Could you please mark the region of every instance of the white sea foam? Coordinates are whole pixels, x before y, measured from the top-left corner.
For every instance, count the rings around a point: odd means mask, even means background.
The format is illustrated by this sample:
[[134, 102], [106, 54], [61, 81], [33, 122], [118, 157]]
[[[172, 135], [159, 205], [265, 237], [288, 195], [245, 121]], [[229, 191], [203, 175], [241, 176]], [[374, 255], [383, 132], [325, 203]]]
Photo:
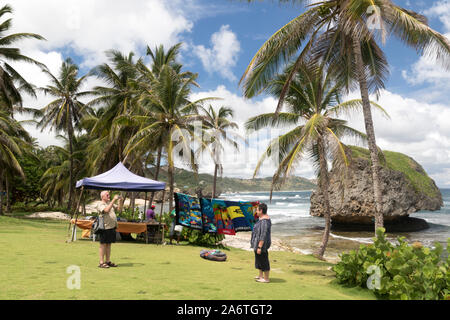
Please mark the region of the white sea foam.
[[340, 236], [334, 234], [330, 232], [330, 236], [332, 236], [334, 238], [348, 240], [363, 243], [368, 244], [372, 244], [373, 242], [372, 238], [361, 238], [355, 237], [355, 238]]

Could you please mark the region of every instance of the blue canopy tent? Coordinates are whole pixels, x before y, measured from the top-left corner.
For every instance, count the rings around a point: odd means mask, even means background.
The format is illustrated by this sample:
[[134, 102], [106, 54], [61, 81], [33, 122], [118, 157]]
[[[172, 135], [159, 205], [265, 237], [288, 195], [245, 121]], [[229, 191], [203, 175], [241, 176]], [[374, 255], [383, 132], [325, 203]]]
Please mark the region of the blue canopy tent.
[[106, 172], [96, 176], [79, 180], [76, 184], [76, 189], [83, 187], [86, 189], [111, 190], [143, 192], [164, 190], [166, 183], [153, 180], [139, 176], [131, 172], [120, 162], [115, 167]]
[[[76, 210], [76, 220], [78, 216], [79, 207], [84, 189], [109, 190], [114, 190], [134, 192], [152, 192], [165, 190], [166, 183], [157, 181], [136, 175], [130, 171], [120, 162], [116, 166], [108, 171], [96, 176], [82, 179], [76, 182], [76, 188], [81, 190]], [[145, 212], [147, 195], [146, 193], [144, 208], [144, 214]], [[163, 195], [163, 202], [161, 205], [161, 213], [164, 203], [164, 193]], [[74, 233], [72, 233], [72, 240], [73, 242]]]

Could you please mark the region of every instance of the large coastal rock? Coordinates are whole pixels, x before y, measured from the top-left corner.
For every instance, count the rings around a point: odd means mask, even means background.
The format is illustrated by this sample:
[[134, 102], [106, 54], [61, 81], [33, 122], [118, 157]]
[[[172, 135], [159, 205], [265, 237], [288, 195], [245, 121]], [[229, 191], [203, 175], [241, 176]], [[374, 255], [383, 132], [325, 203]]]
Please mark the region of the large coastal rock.
[[[421, 210], [439, 210], [443, 205], [442, 195], [434, 182], [419, 164], [411, 158], [403, 154], [387, 151], [383, 151], [385, 161], [380, 161], [384, 164], [380, 169], [380, 176], [382, 188], [382, 210], [387, 231], [415, 231], [424, 229], [428, 227], [426, 220], [409, 218], [409, 214]], [[330, 178], [329, 195], [331, 208], [332, 226], [333, 230], [373, 230], [374, 218], [374, 201], [371, 170], [368, 150], [357, 147], [349, 147], [347, 153], [351, 160], [346, 175], [338, 174], [334, 168], [330, 171]], [[322, 193], [317, 189], [311, 196], [310, 215], [315, 216], [323, 216], [324, 210]]]

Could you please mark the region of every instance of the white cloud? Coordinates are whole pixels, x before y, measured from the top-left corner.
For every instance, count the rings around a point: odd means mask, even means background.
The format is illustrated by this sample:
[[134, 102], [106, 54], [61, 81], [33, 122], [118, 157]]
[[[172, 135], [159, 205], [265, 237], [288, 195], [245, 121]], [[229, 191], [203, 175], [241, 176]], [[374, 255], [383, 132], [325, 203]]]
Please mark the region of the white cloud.
[[[443, 104], [424, 103], [414, 99], [404, 97], [384, 90], [377, 102], [386, 109], [392, 119], [387, 119], [378, 111], [373, 111], [373, 118], [378, 145], [383, 149], [403, 153], [415, 159], [435, 181], [440, 187], [450, 187], [450, 125], [448, 121], [450, 117], [450, 106]], [[227, 90], [225, 86], [219, 86], [214, 90], [192, 94], [192, 100], [207, 97], [220, 97], [224, 100], [212, 102], [213, 106], [218, 107], [222, 105], [232, 107], [235, 112], [234, 121], [240, 125], [239, 133], [245, 136], [244, 124], [247, 119], [258, 114], [271, 112], [275, 110], [277, 102], [274, 98], [270, 97], [257, 100], [248, 100]], [[267, 146], [271, 138], [267, 135], [268, 131], [262, 131], [259, 135], [250, 136], [251, 142], [247, 148], [241, 147], [241, 151], [237, 153], [227, 146], [223, 163], [225, 176], [251, 178], [258, 159]], [[314, 170], [309, 160], [303, 160], [293, 174], [310, 178], [314, 178]], [[361, 112], [347, 119], [350, 126], [365, 133], [363, 116]], [[259, 177], [272, 176], [276, 167], [268, 160], [261, 169]], [[205, 156], [199, 171], [209, 173], [213, 172], [213, 165], [211, 160]], [[359, 91], [349, 95], [348, 99], [360, 98]], [[281, 131], [271, 130], [272, 138], [287, 129], [283, 128]], [[354, 141], [346, 139], [346, 143], [355, 144]]]
[[431, 84], [435, 86], [440, 86], [443, 84], [447, 85], [450, 80], [450, 72], [446, 70], [434, 59], [426, 56], [422, 56], [417, 62], [413, 64], [410, 71], [403, 70], [402, 73], [403, 78], [410, 84], [412, 85]]
[[218, 32], [215, 32], [211, 37], [211, 48], [207, 48], [202, 45], [194, 46], [194, 54], [199, 57], [206, 71], [210, 73], [215, 72], [219, 73], [221, 76], [231, 81], [236, 81], [236, 76], [232, 73], [232, 68], [236, 65], [238, 53], [240, 52], [240, 43], [237, 38], [236, 34], [231, 31], [229, 25], [223, 25]]
[[[414, 96], [419, 97], [424, 101], [447, 101], [447, 93], [450, 89], [450, 72], [443, 67], [441, 62], [438, 62], [435, 57], [427, 55], [420, 57], [418, 61], [411, 66], [410, 70], [402, 70], [402, 77], [411, 85], [428, 85], [427, 89], [418, 90]], [[430, 8], [424, 11], [425, 15], [430, 18], [435, 18], [439, 19], [443, 26], [443, 34], [450, 40], [450, 1], [438, 1]]]
[[[34, 1], [16, 0], [12, 5], [14, 11], [12, 16], [13, 24], [8, 33], [25, 32], [31, 32], [39, 34], [47, 39], [46, 41], [30, 40], [24, 40], [19, 44], [23, 54], [43, 63], [56, 75], [63, 60], [68, 56], [64, 53], [72, 52], [81, 57], [81, 67], [89, 68], [106, 61], [104, 52], [112, 48], [126, 53], [131, 50], [135, 52], [147, 45], [153, 46], [161, 44], [169, 46], [181, 41], [181, 35], [185, 32], [190, 32], [193, 25], [192, 21], [187, 17], [194, 3], [190, 1], [173, 0], [169, 2], [161, 0], [152, 0], [146, 1], [132, 0], [127, 2], [99, 0], [94, 1], [82, 0], [70, 0], [66, 1], [46, 0]], [[48, 84], [48, 78], [39, 68], [33, 65], [14, 62], [14, 66], [25, 79], [38, 87], [42, 87]], [[54, 132], [36, 130], [33, 125], [24, 125], [32, 136], [37, 138], [40, 145], [44, 147], [53, 144], [62, 144], [55, 137]], [[52, 100], [48, 97], [38, 93], [38, 99], [24, 96], [24, 106], [40, 109]], [[99, 82], [94, 78], [89, 78], [87, 84], [91, 85]], [[17, 115], [19, 120], [30, 119], [25, 115]]]
[[[233, 121], [239, 125], [238, 134], [248, 139], [248, 146], [241, 142], [239, 151], [237, 152], [230, 146], [226, 146], [223, 159], [224, 176], [243, 178], [252, 178], [258, 160], [269, 144], [271, 140], [277, 137], [286, 130], [285, 128], [279, 129], [261, 130], [255, 133], [247, 134], [243, 125], [249, 118], [259, 114], [274, 112], [277, 104], [277, 100], [271, 97], [250, 100], [231, 92], [225, 86], [221, 85], [213, 90], [195, 93], [191, 97], [192, 100], [208, 97], [219, 97], [223, 100], [215, 101], [211, 103], [216, 109], [222, 106], [227, 106], [233, 108], [234, 112], [234, 116]], [[314, 178], [314, 173], [311, 164], [306, 160], [301, 162], [301, 164], [295, 171], [295, 175], [303, 176], [309, 178]], [[265, 161], [257, 177], [265, 177], [274, 175], [276, 167], [270, 159]], [[200, 167], [200, 172], [212, 173], [214, 169], [212, 161], [206, 154], [202, 159]]]
[[13, 6], [15, 10], [13, 32], [32, 32], [40, 34], [46, 38], [46, 42], [28, 41], [25, 46], [38, 46], [43, 50], [52, 50], [65, 47], [69, 47], [78, 55], [84, 58], [83, 66], [92, 67], [106, 60], [103, 52], [113, 48], [122, 52], [137, 51], [148, 44], [152, 47], [158, 44], [170, 46], [180, 41], [182, 33], [189, 32], [194, 24], [181, 11], [184, 2], [178, 0], [172, 1], [154, 0], [142, 1], [138, 0], [122, 1], [116, 1], [98, 0], [94, 1], [84, 0], [70, 0], [66, 1], [46, 0], [37, 1], [15, 0]]
[[[24, 76], [26, 80], [34, 85], [38, 88], [44, 87], [49, 84], [49, 79], [48, 75], [41, 71], [40, 67], [27, 63], [16, 63], [15, 68], [19, 73]], [[37, 60], [46, 65], [52, 74], [58, 77], [60, 68], [63, 61], [61, 53], [54, 51], [46, 53], [36, 50], [32, 51], [24, 52], [24, 54], [34, 57]], [[31, 136], [37, 139], [39, 144], [43, 147], [46, 147], [50, 145], [62, 145], [62, 142], [55, 137], [55, 132], [44, 128], [44, 130], [38, 129], [33, 124], [25, 124], [24, 126]], [[25, 94], [23, 96], [23, 103], [24, 107], [38, 109], [42, 108], [56, 98], [46, 95], [40, 91], [36, 90], [37, 97], [35, 98]], [[89, 77], [86, 81], [81, 89], [81, 91], [89, 90], [96, 85], [100, 85], [101, 81], [93, 77]], [[28, 114], [20, 114], [15, 117], [19, 120], [30, 120], [31, 116]]]
[[445, 30], [445, 32], [449, 32], [450, 34], [450, 2], [447, 0], [443, 0], [445, 1], [438, 1], [430, 8], [424, 11], [425, 15], [432, 17], [438, 17], [441, 22], [443, 23]]
[[[450, 150], [450, 125], [448, 121], [450, 118], [450, 106], [445, 104], [431, 103], [426, 103], [413, 99], [403, 97], [385, 90], [381, 94], [380, 98], [377, 102], [392, 116], [390, 120], [385, 119], [380, 112], [373, 111], [373, 118], [378, 147], [383, 149], [403, 153], [410, 156], [423, 166], [425, 170], [435, 181], [440, 186], [450, 186]], [[364, 123], [362, 114], [352, 117], [349, 121], [349, 125], [365, 133]], [[360, 98], [357, 93], [353, 93], [349, 98]]]

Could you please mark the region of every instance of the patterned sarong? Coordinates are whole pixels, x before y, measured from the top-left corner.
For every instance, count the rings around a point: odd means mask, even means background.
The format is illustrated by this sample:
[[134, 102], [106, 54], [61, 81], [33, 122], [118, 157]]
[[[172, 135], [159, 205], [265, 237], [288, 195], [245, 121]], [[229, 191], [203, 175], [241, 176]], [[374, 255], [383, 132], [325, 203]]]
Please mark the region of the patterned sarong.
[[179, 193], [175, 193], [175, 197], [176, 219], [177, 223], [192, 229], [202, 230], [203, 228], [201, 207], [198, 198], [194, 197], [184, 194]]
[[255, 214], [258, 202], [253, 202], [231, 201], [215, 199], [209, 199], [203, 198], [199, 199], [185, 194], [175, 193], [176, 215], [177, 223], [192, 229], [202, 230], [205, 233], [216, 233], [228, 235], [233, 235], [237, 232], [244, 231], [251, 231], [257, 219]]

